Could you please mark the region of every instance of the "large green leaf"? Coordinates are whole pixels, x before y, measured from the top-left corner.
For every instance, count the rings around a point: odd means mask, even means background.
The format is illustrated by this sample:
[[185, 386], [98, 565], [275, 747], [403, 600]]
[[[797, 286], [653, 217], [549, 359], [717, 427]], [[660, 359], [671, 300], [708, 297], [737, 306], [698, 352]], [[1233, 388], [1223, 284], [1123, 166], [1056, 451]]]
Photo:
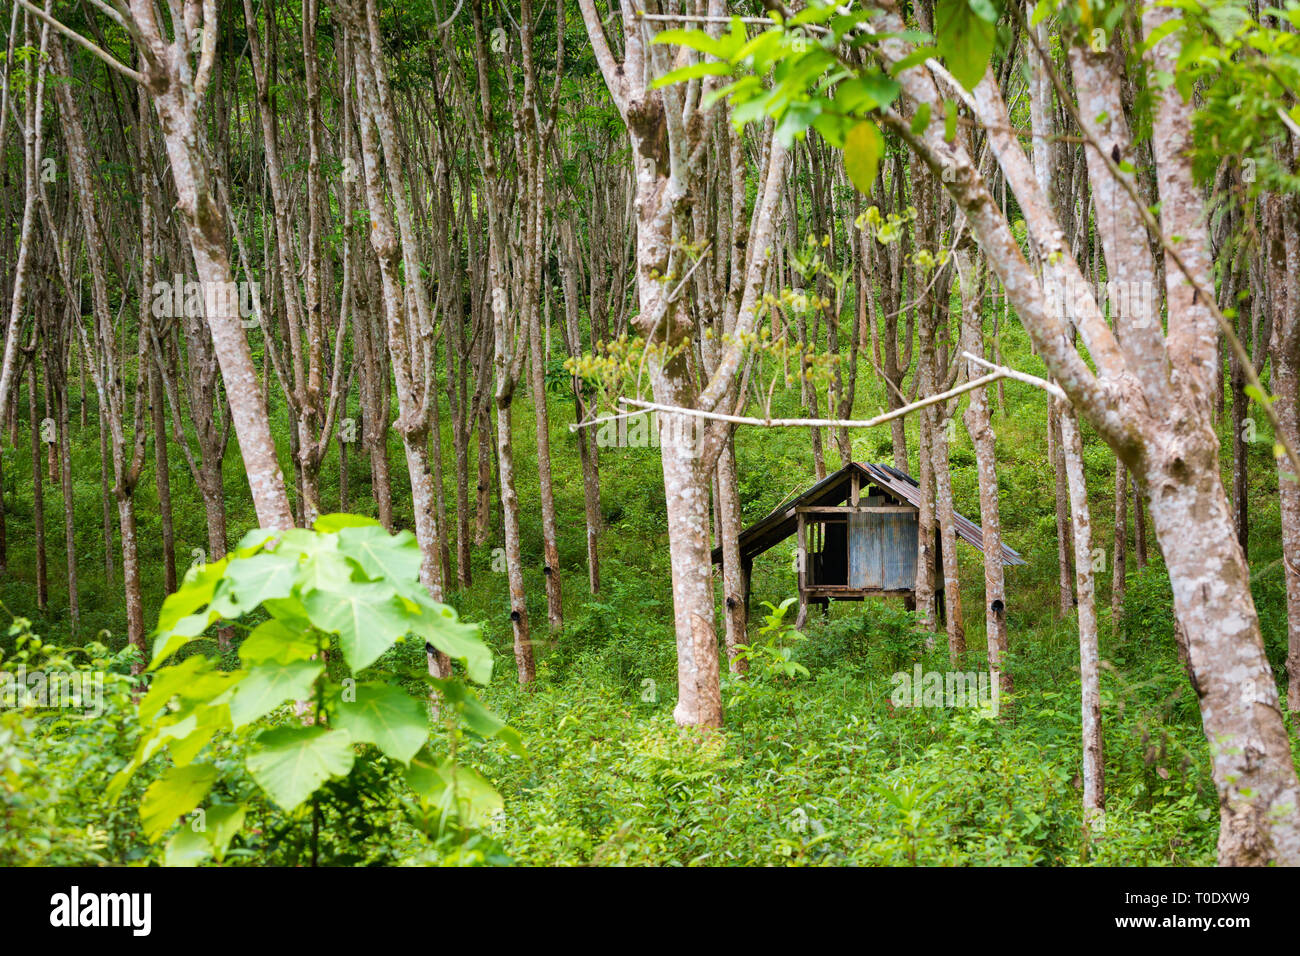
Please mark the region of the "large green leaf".
[[288, 662], [308, 659], [318, 651], [316, 642], [310, 635], [310, 623], [305, 619], [295, 623], [278, 618], [272, 618], [255, 627], [239, 646], [239, 654], [242, 661], [249, 665], [269, 661]]
[[331, 534], [319, 534], [311, 530], [296, 528], [290, 528], [281, 533], [273, 548], [273, 553], [303, 558], [326, 551], [337, 550], [337, 537]]
[[935, 11], [936, 31], [936, 45], [954, 78], [967, 89], [973, 89], [984, 75], [993, 53], [996, 37], [996, 15], [993, 23], [985, 18], [992, 6], [987, 3], [974, 4], [971, 0], [937, 0]]
[[277, 536], [277, 532], [271, 529], [255, 528], [245, 534], [236, 545], [234, 553], [239, 556], [243, 556], [247, 553], [254, 553]]
[[148, 723], [152, 717], [182, 691], [191, 691], [195, 684], [221, 673], [214, 670], [209, 659], [200, 654], [196, 654], [175, 665], [158, 670], [153, 678], [149, 690], [140, 701], [138, 715], [141, 723]]
[[173, 767], [146, 789], [140, 811], [145, 833], [149, 841], [154, 841], [175, 823], [177, 819], [195, 809], [211, 789], [218, 777], [217, 769], [213, 765], [191, 764], [183, 767]]
[[415, 538], [408, 530], [392, 535], [381, 526], [371, 526], [345, 528], [339, 532], [339, 550], [357, 562], [371, 579], [385, 580], [399, 589], [403, 584], [418, 582], [422, 560], [422, 556]]
[[670, 85], [710, 75], [729, 75], [732, 69], [729, 64], [716, 61], [702, 61], [673, 70], [653, 81], [652, 88], [657, 89]]
[[323, 551], [307, 558], [299, 565], [296, 582], [299, 593], [304, 595], [314, 590], [333, 591], [343, 588], [352, 580], [356, 569], [356, 564], [337, 551]]
[[295, 660], [287, 662], [268, 660], [254, 666], [236, 690], [230, 705], [230, 714], [234, 727], [238, 729], [265, 715], [287, 700], [300, 700], [310, 696], [313, 684], [324, 668], [323, 662], [307, 660]]
[[311, 796], [328, 779], [345, 775], [351, 771], [354, 759], [351, 735], [346, 731], [312, 727], [283, 727], [265, 731], [256, 738], [260, 749], [246, 757], [246, 766], [257, 784], [285, 811], [292, 811]]
[[313, 625], [323, 631], [338, 634], [343, 655], [354, 673], [371, 664], [409, 630], [414, 618], [397, 596], [392, 586], [382, 582], [348, 582], [337, 590], [328, 592], [315, 589], [302, 597], [302, 604]]
[[889, 107], [902, 90], [900, 84], [882, 73], [871, 72], [845, 80], [839, 83], [835, 91], [835, 103], [838, 108], [849, 114], [863, 114], [875, 109]]
[[255, 609], [268, 599], [285, 597], [290, 594], [298, 571], [298, 562], [291, 556], [268, 552], [263, 552], [250, 557], [231, 562], [213, 597], [211, 609], [226, 619], [236, 619]]
[[429, 737], [427, 703], [416, 699], [400, 688], [378, 683], [363, 683], [355, 687], [355, 702], [343, 702], [335, 715], [336, 724], [349, 732], [355, 741], [374, 744], [387, 755], [407, 764]]

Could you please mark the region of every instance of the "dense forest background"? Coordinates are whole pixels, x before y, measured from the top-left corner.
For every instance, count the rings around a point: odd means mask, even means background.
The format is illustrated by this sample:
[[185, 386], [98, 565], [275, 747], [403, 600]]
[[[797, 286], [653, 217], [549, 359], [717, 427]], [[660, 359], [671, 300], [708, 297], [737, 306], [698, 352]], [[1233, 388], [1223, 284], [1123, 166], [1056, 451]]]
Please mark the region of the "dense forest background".
[[[1299, 334], [1295, 5], [1193, 4], [1170, 26], [1131, 6], [941, 0], [797, 15], [778, 4], [627, 4], [621, 14], [591, 0], [426, 2], [17, 3], [8, 19], [0, 141], [5, 352], [1, 387], [0, 668], [104, 674], [102, 712], [0, 707], [0, 863], [306, 864], [1175, 864], [1294, 862], [1298, 582], [1293, 455]], [[708, 572], [708, 552], [848, 461], [890, 463], [922, 482], [922, 536], [945, 541], [938, 573], [902, 599], [835, 604], [794, 627], [798, 553], [792, 538], [754, 564], [747, 620], [731, 564]], [[1140, 371], [1150, 328], [1104, 298], [1118, 277], [1174, 356], [1171, 393], [1120, 375], [1086, 314], [1043, 336], [1008, 262], [1046, 286], [1064, 259], [1100, 294], [1094, 312]], [[1168, 531], [1157, 454], [1202, 423], [1211, 457], [1171, 456], [1225, 501], [1214, 520]], [[989, 671], [1002, 686], [1001, 710], [898, 706], [895, 674]], [[619, 398], [767, 419], [863, 421], [950, 390], [959, 393], [873, 427], [737, 425], [663, 412], [702, 441], [692, 454]], [[1180, 289], [1176, 246], [1214, 297], [1204, 378], [1192, 399], [1174, 347], [1205, 298]], [[1174, 597], [1192, 571], [1169, 555], [1201, 554], [1240, 603], [1201, 621]], [[1240, 784], [1225, 763], [1219, 678], [1248, 703], [1241, 745], [1274, 782]], [[983, 554], [952, 539], [953, 511], [987, 523], [992, 501], [998, 535], [1027, 560], [991, 579]], [[350, 550], [362, 536], [345, 512], [401, 533], [391, 564]], [[394, 581], [346, 627], [312, 595], [358, 593]], [[1166, 156], [1161, 98], [1177, 91], [1192, 152]], [[746, 84], [770, 65], [795, 94], [777, 104]], [[1209, 653], [1218, 627], [1228, 648], [1262, 648], [1264, 668]], [[1115, 397], [1142, 387], [1146, 425], [1117, 439], [1133, 415]], [[320, 769], [287, 783], [272, 760], [292, 753]], [[372, 688], [374, 719], [349, 713], [348, 687]], [[1010, 252], [996, 253], [981, 208], [1004, 219]], [[970, 353], [1021, 375], [960, 391], [987, 371]], [[1094, 154], [1119, 121], [1126, 136], [1106, 169]], [[934, 110], [902, 72], [939, 77]], [[1194, 256], [1168, 210], [1184, 195]], [[1282, 822], [1240, 808], [1254, 786]], [[1169, 62], [1151, 62], [1162, 36], [1184, 44]], [[989, 121], [989, 89], [999, 94], [1009, 128]], [[705, 607], [707, 638], [681, 620]], [[260, 678], [266, 709], [239, 688]], [[1112, 92], [1115, 112], [1083, 115]], [[350, 731], [345, 754], [320, 741]], [[810, 63], [808, 48], [850, 51]], [[938, 163], [946, 143], [970, 161]]]

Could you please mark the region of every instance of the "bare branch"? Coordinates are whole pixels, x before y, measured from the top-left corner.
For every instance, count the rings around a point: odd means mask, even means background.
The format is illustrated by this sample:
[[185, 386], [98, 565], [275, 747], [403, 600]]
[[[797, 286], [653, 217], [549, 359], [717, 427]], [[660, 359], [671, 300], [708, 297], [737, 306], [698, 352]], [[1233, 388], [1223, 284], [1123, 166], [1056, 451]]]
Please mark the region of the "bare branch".
[[145, 79], [142, 74], [122, 63], [94, 43], [25, 0], [16, 0], [17, 3], [41, 20], [79, 45], [128, 78], [137, 83], [144, 84]]
[[961, 355], [968, 360], [984, 368], [1000, 372], [1003, 377], [1013, 379], [1028, 384], [1045, 391], [1060, 400], [1068, 402], [1068, 397], [1064, 390], [1050, 381], [990, 362], [967, 351], [963, 351]]
[[[620, 403], [642, 410], [686, 415], [738, 425], [754, 425], [762, 427], [793, 427], [797, 428], [816, 427], [868, 428], [874, 427], [923, 408], [940, 403], [966, 392], [986, 386], [1000, 379], [1012, 377], [1004, 368], [995, 372], [941, 393], [929, 396], [912, 404], [866, 420], [797, 418], [793, 419], [756, 418], [701, 410], [621, 397]], [[631, 416], [621, 415], [572, 425], [571, 430], [596, 424], [600, 422]]]

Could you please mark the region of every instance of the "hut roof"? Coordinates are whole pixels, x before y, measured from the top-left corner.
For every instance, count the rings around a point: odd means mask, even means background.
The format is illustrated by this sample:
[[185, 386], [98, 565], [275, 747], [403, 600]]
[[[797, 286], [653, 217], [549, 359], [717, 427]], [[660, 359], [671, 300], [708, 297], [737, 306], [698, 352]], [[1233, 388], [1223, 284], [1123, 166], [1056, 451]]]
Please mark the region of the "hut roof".
[[[783, 503], [767, 516], [740, 533], [739, 544], [742, 558], [754, 558], [797, 531], [796, 509], [801, 506], [834, 506], [848, 499], [854, 469], [865, 479], [862, 489], [864, 496], [871, 485], [895, 503], [919, 508], [920, 500], [919, 484], [911, 476], [886, 464], [860, 463], [854, 462], [829, 475], [805, 491]], [[982, 530], [980, 525], [954, 512], [956, 533], [963, 540], [983, 552]], [[1002, 560], [1005, 565], [1022, 565], [1027, 564], [1019, 553], [1004, 543], [1002, 547]], [[723, 558], [720, 546], [712, 551], [712, 561], [719, 564]]]

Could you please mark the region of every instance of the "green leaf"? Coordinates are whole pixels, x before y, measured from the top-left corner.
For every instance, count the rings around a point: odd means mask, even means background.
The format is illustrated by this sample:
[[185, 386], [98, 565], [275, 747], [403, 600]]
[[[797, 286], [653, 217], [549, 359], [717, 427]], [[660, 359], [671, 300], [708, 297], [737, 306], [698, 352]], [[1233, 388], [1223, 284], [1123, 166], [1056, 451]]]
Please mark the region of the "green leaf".
[[835, 91], [835, 103], [843, 112], [858, 114], [890, 106], [902, 90], [900, 84], [881, 73], [868, 73], [839, 83]]
[[204, 633], [211, 624], [219, 619], [219, 614], [204, 610], [195, 614], [184, 617], [170, 630], [157, 632], [152, 648], [151, 661], [148, 669], [152, 670], [187, 644]]
[[240, 539], [233, 552], [239, 556], [246, 556], [245, 552], [255, 552], [276, 537], [277, 532], [271, 529], [253, 528]]
[[411, 632], [452, 658], [463, 661], [471, 681], [486, 685], [491, 679], [492, 663], [492, 651], [482, 639], [478, 625], [460, 621], [454, 609], [426, 597], [414, 602], [417, 612], [410, 621]]
[[140, 813], [146, 836], [152, 843], [180, 818], [195, 809], [215, 784], [218, 774], [215, 766], [204, 764], [192, 764], [182, 767], [173, 767], [146, 789], [141, 804]]
[[425, 749], [417, 755], [406, 772], [406, 781], [421, 798], [440, 807], [445, 813], [455, 813], [471, 826], [486, 823], [495, 812], [503, 808], [503, 801], [500, 795], [488, 781], [472, 770], [462, 767], [447, 759], [436, 759]]
[[168, 867], [195, 867], [213, 857], [213, 849], [205, 834], [196, 832], [189, 827], [182, 827], [166, 844], [164, 855], [164, 865]]
[[366, 516], [347, 513], [334, 513], [318, 517], [313, 527], [319, 532], [328, 533], [338, 532], [346, 528], [381, 526], [377, 520]]
[[429, 734], [429, 719], [427, 705], [400, 688], [378, 683], [364, 683], [356, 686], [356, 701], [342, 703], [336, 712], [335, 721], [338, 726], [348, 731], [355, 741], [373, 744], [390, 757], [407, 764], [425, 743]]
[[206, 837], [218, 862], [223, 859], [230, 842], [243, 826], [246, 814], [246, 806], [225, 804], [207, 808], [205, 815]]
[[247, 558], [238, 559], [231, 562], [216, 590], [210, 609], [226, 619], [236, 619], [256, 609], [269, 599], [286, 597], [290, 594], [298, 571], [298, 563], [293, 557], [270, 552], [263, 552]]
[[298, 660], [283, 663], [271, 659], [255, 666], [236, 690], [230, 705], [230, 716], [236, 730], [269, 713], [287, 700], [297, 700], [309, 698], [315, 679], [324, 671], [324, 664], [318, 661]]
[[683, 82], [709, 75], [729, 75], [732, 67], [726, 63], [718, 61], [702, 61], [673, 70], [654, 80], [650, 89], [658, 89], [676, 83]]
[[330, 592], [343, 588], [353, 579], [357, 569], [357, 563], [350, 560], [338, 551], [322, 551], [308, 557], [301, 562], [294, 585], [300, 594], [304, 595], [313, 590]]
[[343, 529], [338, 536], [338, 547], [341, 552], [356, 561], [371, 580], [383, 580], [399, 589], [403, 584], [418, 582], [422, 559], [418, 543], [410, 531], [403, 531], [395, 535], [389, 533], [381, 526]]
[[806, 131], [820, 113], [821, 108], [819, 103], [814, 102], [807, 103], [792, 103], [787, 109], [775, 131], [777, 138], [786, 148], [790, 148], [796, 140], [801, 141], [806, 137]]
[[371, 664], [411, 628], [413, 615], [408, 614], [391, 585], [381, 582], [350, 582], [337, 591], [329, 592], [314, 590], [302, 597], [302, 604], [313, 625], [323, 631], [338, 634], [343, 654], [350, 668], [356, 672]]
[[956, 103], [950, 99], [944, 99], [945, 121], [945, 131], [944, 138], [947, 143], [953, 143], [956, 137], [957, 121], [958, 117]]
[[179, 766], [189, 764], [218, 731], [227, 728], [230, 722], [228, 705], [223, 704], [203, 707], [195, 711], [192, 717], [195, 726], [185, 734], [180, 732], [182, 724], [176, 724], [170, 733], [164, 732], [161, 739], [165, 740], [175, 764]]
[[257, 739], [259, 749], [247, 757], [246, 765], [254, 780], [284, 811], [292, 811], [306, 800], [328, 779], [349, 774], [354, 761], [351, 736], [344, 730], [330, 730], [317, 726], [305, 727], [282, 727], [262, 732]]
[[725, 45], [722, 41], [712, 37], [704, 31], [692, 29], [669, 29], [661, 31], [655, 35], [652, 41], [654, 45], [672, 44], [684, 46], [702, 53], [708, 54], [724, 60], [730, 58]]
[[854, 126], [845, 137], [844, 156], [845, 170], [854, 186], [865, 195], [870, 194], [884, 150], [884, 140], [878, 128], [869, 121], [863, 121]]
[[935, 47], [925, 46], [917, 49], [892, 65], [889, 71], [891, 76], [897, 76], [907, 69], [920, 64], [939, 53]]
[[338, 537], [333, 534], [321, 534], [307, 529], [291, 528], [282, 532], [272, 552], [284, 556], [292, 556], [304, 559], [326, 551], [336, 551], [338, 547]]
[[157, 630], [161, 632], [170, 631], [184, 618], [193, 614], [211, 601], [216, 587], [224, 575], [229, 559], [225, 558], [216, 562], [206, 562], [192, 566], [186, 573], [180, 588], [166, 597], [160, 610]]
[[974, 9], [972, 0], [938, 0], [935, 7], [936, 45], [954, 78], [966, 89], [972, 90], [984, 75], [993, 53], [996, 37], [996, 15], [991, 22]]
[[255, 627], [239, 646], [239, 656], [245, 664], [250, 665], [271, 661], [283, 663], [308, 659], [318, 651], [317, 643], [309, 634], [310, 622], [305, 619], [294, 623], [281, 618], [272, 618]]
[[1275, 397], [1269, 396], [1259, 388], [1253, 385], [1246, 385], [1243, 390], [1246, 395], [1258, 403], [1266, 405], [1270, 404], [1276, 400]]
[[922, 102], [918, 107], [910, 126], [911, 133], [915, 136], [921, 136], [924, 132], [929, 123], [931, 114], [931, 105], [927, 102]]
[[854, 124], [853, 120], [837, 113], [824, 113], [818, 115], [812, 125], [828, 143], [838, 149], [843, 149], [847, 134]]
[[211, 663], [206, 657], [200, 654], [196, 654], [175, 665], [161, 669], [153, 677], [149, 690], [140, 701], [138, 712], [139, 720], [143, 723], [148, 723], [156, 713], [181, 691], [190, 688], [200, 677], [214, 673]]
[[472, 732], [482, 737], [498, 739], [519, 756], [527, 758], [527, 753], [517, 732], [483, 704], [472, 690], [459, 682], [428, 677], [427, 682], [438, 690], [444, 704], [454, 707], [465, 724]]

